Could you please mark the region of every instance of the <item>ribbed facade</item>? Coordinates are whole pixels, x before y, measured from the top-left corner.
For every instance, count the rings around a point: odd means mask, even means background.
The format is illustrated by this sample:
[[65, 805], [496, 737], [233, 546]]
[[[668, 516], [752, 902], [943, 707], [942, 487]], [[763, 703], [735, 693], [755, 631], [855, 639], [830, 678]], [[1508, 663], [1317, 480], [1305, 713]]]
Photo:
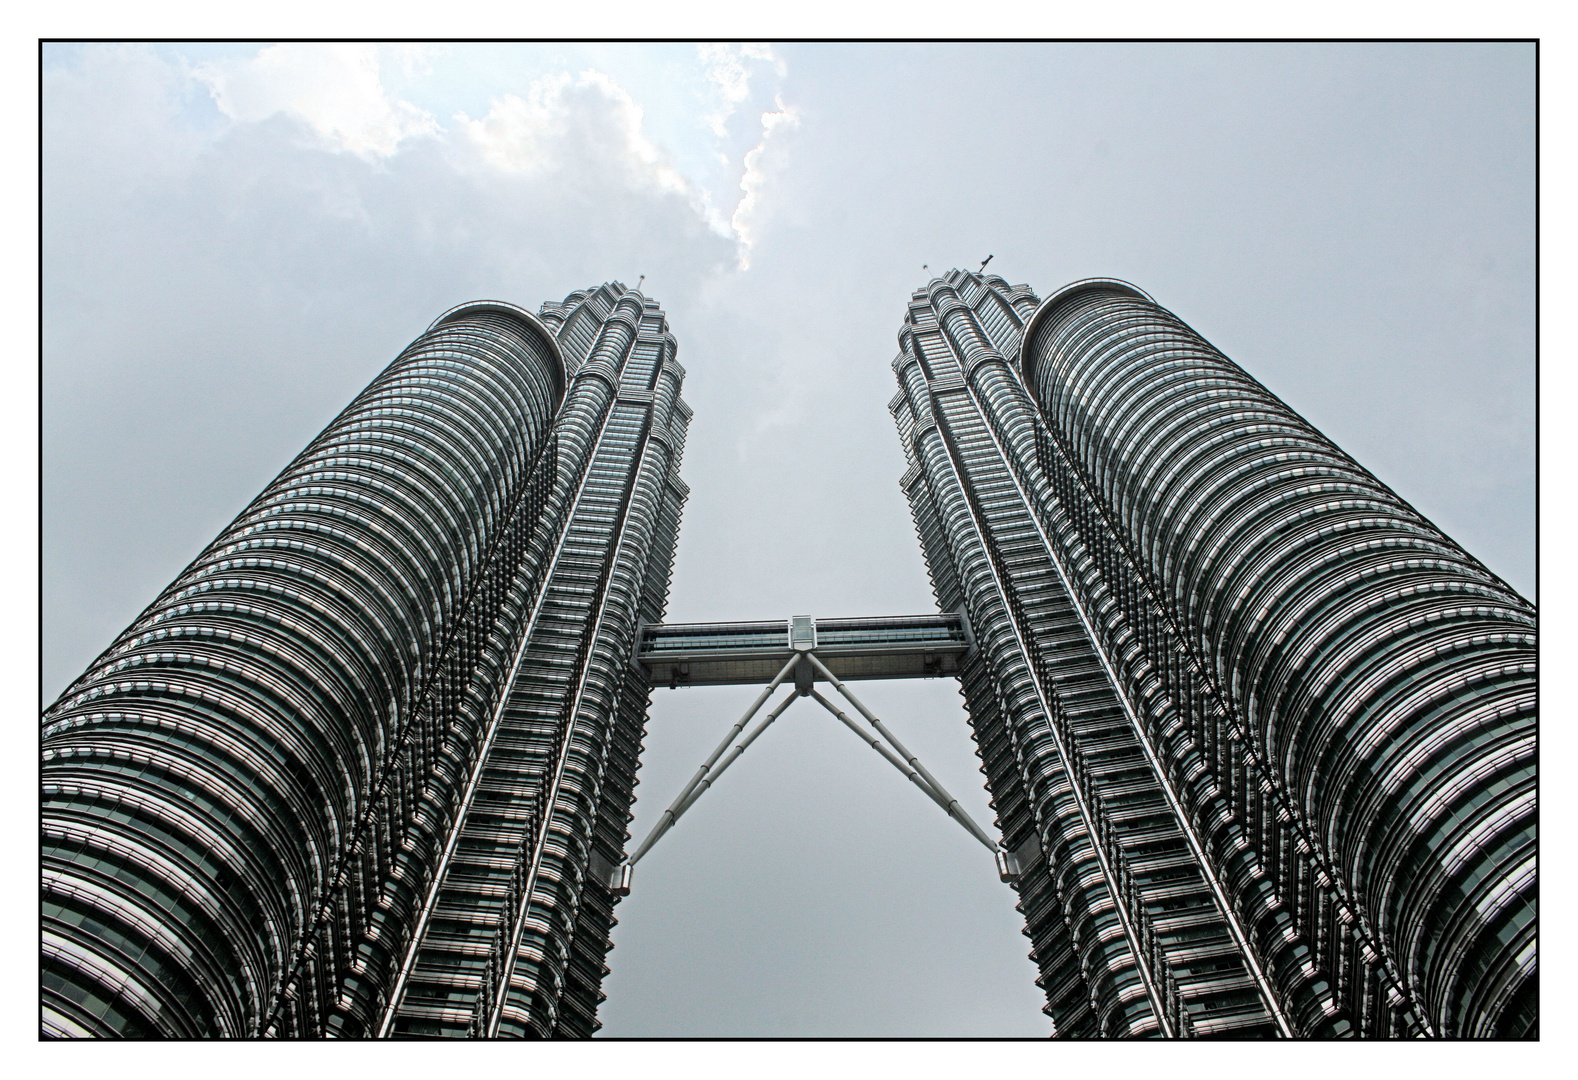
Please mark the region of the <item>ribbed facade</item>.
[[1004, 839], [1026, 868], [1016, 888], [1056, 1031], [1064, 1036], [1523, 1036], [1538, 1026], [1534, 930], [1534, 608], [1187, 326], [1129, 284], [1078, 282], [1045, 301], [998, 278], [955, 271], [914, 294], [900, 339], [894, 412], [910, 466], [903, 480], [940, 606], [968, 614], [978, 645], [960, 679]]
[[622, 855], [649, 690], [630, 660], [640, 622], [661, 620], [685, 489], [677, 474], [689, 410], [678, 398], [683, 375], [660, 308], [614, 283], [544, 306], [538, 318], [505, 303], [468, 303], [441, 316], [309, 446], [46, 712], [43, 745], [43, 1032], [59, 1036], [584, 1035], [593, 1031], [613, 914], [605, 866]]

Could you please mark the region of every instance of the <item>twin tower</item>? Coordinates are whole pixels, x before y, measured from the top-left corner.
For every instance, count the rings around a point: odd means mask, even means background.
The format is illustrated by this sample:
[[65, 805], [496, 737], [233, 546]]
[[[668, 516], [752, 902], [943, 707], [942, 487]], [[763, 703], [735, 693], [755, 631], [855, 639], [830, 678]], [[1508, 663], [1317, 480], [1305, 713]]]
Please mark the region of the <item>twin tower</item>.
[[[865, 712], [841, 680], [905, 675], [958, 677], [997, 819], [976, 826], [873, 715], [868, 741], [991, 848], [1018, 901], [1055, 1033], [1068, 1037], [1522, 1037], [1536, 1033], [1535, 608], [1236, 365], [1135, 286], [1107, 278], [1075, 282], [1045, 299], [994, 276], [953, 270], [913, 294], [901, 332], [893, 413], [909, 466], [902, 478], [941, 614], [899, 618], [662, 626], [686, 485], [678, 476], [688, 420], [675, 340], [657, 303], [614, 282], [529, 311], [505, 303], [473, 302], [446, 312], [337, 417], [44, 713], [42, 1023], [45, 1035], [156, 1037], [588, 1036], [594, 1032], [615, 906], [632, 881], [628, 826], [650, 692], [683, 681], [770, 682], [838, 710], [815, 687], [828, 683]], [[720, 747], [665, 818], [665, 829], [728, 762]]]

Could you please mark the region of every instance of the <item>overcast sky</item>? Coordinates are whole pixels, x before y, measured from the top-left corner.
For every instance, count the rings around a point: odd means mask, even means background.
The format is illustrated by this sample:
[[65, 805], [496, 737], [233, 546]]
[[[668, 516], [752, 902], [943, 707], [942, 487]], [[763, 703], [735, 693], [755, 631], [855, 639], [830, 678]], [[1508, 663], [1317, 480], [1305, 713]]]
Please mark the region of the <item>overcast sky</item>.
[[[43, 701], [55, 697], [342, 406], [445, 308], [479, 297], [536, 305], [608, 279], [637, 282], [668, 311], [695, 414], [682, 473], [691, 486], [671, 592], [670, 621], [932, 611], [934, 602], [898, 480], [904, 461], [885, 405], [897, 388], [890, 367], [908, 294], [935, 273], [995, 256], [990, 269], [1046, 293], [1095, 274], [1130, 279], [1201, 332], [1519, 590], [1534, 598], [1534, 51], [1527, 45], [1243, 45], [48, 46], [43, 78]], [[641, 863], [619, 916], [602, 1014], [607, 1035], [1043, 1035], [1049, 1030], [1012, 895], [975, 841], [813, 703], [799, 702]], [[754, 694], [746, 687], [655, 692], [632, 833], [639, 838]], [[859, 683], [855, 688], [983, 823], [992, 819], [955, 682]]]

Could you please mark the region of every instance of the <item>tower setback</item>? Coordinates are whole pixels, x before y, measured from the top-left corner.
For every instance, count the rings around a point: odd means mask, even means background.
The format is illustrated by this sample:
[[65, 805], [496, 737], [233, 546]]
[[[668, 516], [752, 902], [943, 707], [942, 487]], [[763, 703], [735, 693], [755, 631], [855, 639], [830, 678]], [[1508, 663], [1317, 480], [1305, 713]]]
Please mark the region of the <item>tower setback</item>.
[[1005, 842], [1023, 871], [1016, 885], [1051, 1018], [1060, 1035], [1521, 1037], [1537, 1030], [1534, 851], [1535, 608], [1231, 361], [1136, 287], [1110, 279], [1079, 281], [1044, 300], [995, 276], [955, 270], [913, 294], [894, 366], [902, 390], [891, 404], [910, 467], [902, 478], [940, 608], [965, 614], [978, 644], [959, 676]]

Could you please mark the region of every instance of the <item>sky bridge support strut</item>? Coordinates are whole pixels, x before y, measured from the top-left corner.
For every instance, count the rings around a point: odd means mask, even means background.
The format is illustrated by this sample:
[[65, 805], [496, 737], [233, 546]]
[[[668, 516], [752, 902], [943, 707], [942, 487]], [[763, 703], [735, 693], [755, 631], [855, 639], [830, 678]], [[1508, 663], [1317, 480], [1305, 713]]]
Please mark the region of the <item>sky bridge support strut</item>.
[[[626, 860], [612, 870], [608, 884], [617, 896], [629, 895], [634, 866], [724, 772], [800, 696], [810, 696], [894, 766], [973, 837], [993, 853], [1001, 881], [1010, 882], [1018, 879], [1020, 868], [1016, 859], [989, 835], [876, 715], [871, 712], [816, 654], [815, 633], [791, 642], [792, 654], [664, 812], [644, 840]], [[873, 735], [814, 688], [807, 666], [833, 686], [872, 726]], [[728, 751], [766, 701], [793, 674], [797, 675], [794, 692], [780, 702]]]

